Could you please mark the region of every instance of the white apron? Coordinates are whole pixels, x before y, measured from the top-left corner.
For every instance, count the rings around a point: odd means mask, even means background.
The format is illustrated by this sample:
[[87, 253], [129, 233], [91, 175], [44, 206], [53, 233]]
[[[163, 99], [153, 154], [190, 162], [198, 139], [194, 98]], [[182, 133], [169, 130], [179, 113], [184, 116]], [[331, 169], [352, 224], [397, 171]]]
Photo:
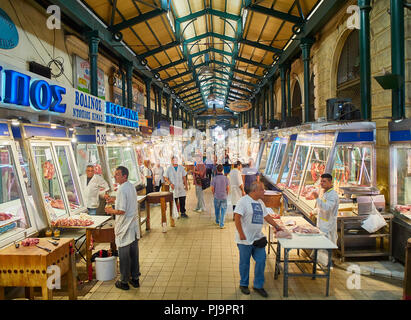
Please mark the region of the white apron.
[[173, 166], [168, 167], [165, 175], [164, 176], [168, 178], [170, 181], [170, 183], [174, 185], [174, 189], [169, 188], [171, 192], [173, 192], [174, 199], [177, 198], [186, 196], [186, 191], [184, 188], [184, 184], [183, 177], [187, 175], [186, 171], [185, 170], [182, 166], [178, 165], [178, 167], [177, 172]]

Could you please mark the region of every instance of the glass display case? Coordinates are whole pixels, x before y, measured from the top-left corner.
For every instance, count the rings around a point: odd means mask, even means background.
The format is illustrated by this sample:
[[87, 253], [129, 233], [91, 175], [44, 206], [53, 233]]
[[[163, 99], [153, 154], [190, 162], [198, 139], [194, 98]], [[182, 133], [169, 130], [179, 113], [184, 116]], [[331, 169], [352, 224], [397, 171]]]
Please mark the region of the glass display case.
[[276, 166], [273, 170], [272, 177], [272, 181], [277, 182], [276, 186], [281, 190], [285, 188], [290, 169], [292, 166], [293, 155], [295, 150], [296, 142], [296, 135], [291, 135], [284, 153], [283, 159], [281, 160], [281, 164], [277, 162], [275, 165]]
[[408, 222], [411, 222], [411, 195], [411, 133], [410, 129], [411, 125], [411, 119], [406, 119], [389, 123], [390, 135], [390, 207], [395, 212], [406, 218]]
[[108, 168], [111, 175], [112, 184], [115, 186], [114, 175], [115, 171], [118, 166], [122, 166], [126, 167], [129, 171], [129, 176], [128, 180], [135, 186], [139, 185], [141, 182], [140, 176], [137, 171], [137, 164], [136, 157], [134, 149], [131, 145], [110, 145], [110, 144], [105, 147], [106, 149]]
[[34, 125], [22, 125], [22, 130], [25, 143], [33, 165], [34, 170], [33, 174], [35, 178], [36, 182], [37, 193], [43, 198], [43, 208], [47, 217], [50, 222], [59, 218], [63, 218], [86, 211], [80, 186], [79, 175], [75, 162], [74, 153], [65, 128], [61, 127], [54, 129], [48, 126]]
[[29, 200], [25, 182], [20, 164], [16, 143], [12, 139], [11, 131], [7, 123], [0, 123], [0, 248], [34, 233], [37, 231], [34, 219], [33, 212], [28, 204]]
[[103, 170], [102, 165], [99, 154], [97, 145], [90, 143], [78, 143], [76, 147], [76, 155], [77, 167], [80, 175], [84, 174], [88, 165], [93, 165], [95, 170], [95, 174], [103, 175]]

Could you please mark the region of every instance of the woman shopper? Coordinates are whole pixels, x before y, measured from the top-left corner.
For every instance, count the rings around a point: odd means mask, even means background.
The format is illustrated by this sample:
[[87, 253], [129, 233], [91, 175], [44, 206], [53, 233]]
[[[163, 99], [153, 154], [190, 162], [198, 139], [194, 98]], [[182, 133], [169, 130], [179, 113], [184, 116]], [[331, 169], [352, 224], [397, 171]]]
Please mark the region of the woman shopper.
[[229, 178], [230, 180], [231, 196], [231, 200], [233, 207], [233, 221], [234, 219], [234, 211], [236, 207], [236, 205], [241, 197], [246, 195], [244, 188], [243, 180], [242, 177], [241, 172], [242, 168], [242, 164], [239, 160], [234, 164], [234, 168], [235, 169], [231, 170]]
[[196, 209], [193, 210], [199, 212], [205, 211], [205, 207], [204, 196], [202, 186], [202, 179], [204, 179], [206, 175], [206, 167], [204, 163], [202, 161], [200, 157], [199, 157], [196, 163], [196, 165], [194, 169], [194, 183], [196, 190], [197, 204]]

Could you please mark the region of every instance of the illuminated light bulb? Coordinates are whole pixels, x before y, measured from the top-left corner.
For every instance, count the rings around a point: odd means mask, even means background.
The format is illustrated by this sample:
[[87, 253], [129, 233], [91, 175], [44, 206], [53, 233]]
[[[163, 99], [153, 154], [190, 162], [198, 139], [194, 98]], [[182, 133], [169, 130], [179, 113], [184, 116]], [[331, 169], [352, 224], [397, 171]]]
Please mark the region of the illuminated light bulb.
[[15, 126], [19, 126], [20, 124], [20, 123], [17, 119], [13, 119], [12, 121], [12, 125]]
[[51, 129], [56, 129], [57, 127], [57, 125], [55, 124], [51, 124]]

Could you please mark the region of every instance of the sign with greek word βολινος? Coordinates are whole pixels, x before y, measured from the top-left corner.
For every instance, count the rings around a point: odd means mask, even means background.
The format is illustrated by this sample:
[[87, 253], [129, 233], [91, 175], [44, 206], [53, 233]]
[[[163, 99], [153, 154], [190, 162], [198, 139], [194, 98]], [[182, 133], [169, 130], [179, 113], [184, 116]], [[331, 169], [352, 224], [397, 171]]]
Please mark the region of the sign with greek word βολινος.
[[107, 144], [107, 140], [106, 127], [99, 126], [95, 128], [96, 132], [96, 145], [99, 146], [103, 146]]

